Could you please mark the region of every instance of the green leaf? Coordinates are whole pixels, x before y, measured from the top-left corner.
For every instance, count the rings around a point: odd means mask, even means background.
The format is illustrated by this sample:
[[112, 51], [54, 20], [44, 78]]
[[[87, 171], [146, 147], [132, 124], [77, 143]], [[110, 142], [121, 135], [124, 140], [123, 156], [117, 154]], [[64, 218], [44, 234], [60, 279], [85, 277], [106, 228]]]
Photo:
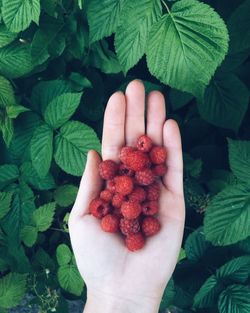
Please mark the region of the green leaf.
[[185, 92], [182, 92], [176, 89], [171, 89], [169, 93], [170, 100], [171, 106], [174, 109], [172, 110], [177, 110], [183, 107], [190, 102], [193, 98], [194, 97], [190, 94]]
[[17, 118], [19, 114], [25, 112], [29, 111], [29, 109], [21, 105], [9, 105], [11, 106], [7, 106], [6, 109], [7, 116], [12, 119], [13, 119]]
[[7, 186], [13, 182], [16, 181], [19, 176], [19, 171], [17, 167], [17, 166], [10, 164], [0, 165], [0, 189], [1, 189]]
[[70, 263], [72, 259], [72, 253], [68, 246], [65, 244], [61, 244], [57, 247], [56, 251], [56, 255], [57, 261], [60, 267], [61, 266], [66, 265]]
[[80, 275], [76, 266], [71, 264], [67, 264], [59, 267], [57, 275], [60, 286], [67, 291], [75, 295], [80, 296], [83, 290], [84, 284], [84, 283]]
[[77, 187], [73, 185], [68, 184], [66, 185], [60, 186], [55, 190], [54, 197], [56, 203], [62, 207], [67, 207], [74, 203], [78, 190], [78, 188]]
[[158, 20], [161, 15], [161, 1], [144, 0], [137, 2], [133, 0], [127, 0], [125, 7], [122, 13], [121, 23], [120, 24], [116, 31], [115, 38], [115, 47], [116, 51], [119, 61], [123, 69], [125, 73], [138, 62], [145, 52], [149, 31], [154, 23]]
[[21, 239], [27, 247], [32, 247], [35, 243], [37, 239], [38, 233], [37, 228], [33, 226], [29, 225], [25, 225], [21, 230], [20, 235]]
[[51, 225], [52, 224], [55, 212], [55, 202], [50, 202], [52, 203], [48, 203], [40, 207], [33, 212], [33, 218], [36, 225], [38, 231], [42, 232], [47, 230]]
[[0, 107], [6, 107], [6, 106], [15, 104], [16, 101], [15, 100], [14, 91], [12, 87], [12, 86], [8, 80], [1, 76], [0, 77]]
[[230, 167], [234, 174], [239, 180], [243, 182], [248, 183], [250, 182], [250, 141], [244, 141], [228, 139], [229, 157], [229, 159]]
[[0, 209], [0, 219], [4, 217], [8, 212], [10, 209], [11, 202], [12, 198], [12, 192], [0, 192], [0, 204], [1, 202]]
[[225, 288], [225, 284], [229, 285], [230, 281], [232, 282], [244, 282], [248, 277], [250, 273], [250, 256], [243, 256], [234, 259], [228, 262], [221, 267], [217, 270], [215, 275], [210, 276], [205, 282], [195, 296], [194, 301], [194, 306], [197, 308], [204, 308], [213, 306], [217, 299], [221, 291]]
[[4, 22], [8, 29], [13, 32], [17, 33], [26, 29], [30, 25], [31, 21], [33, 21], [38, 24], [39, 20], [40, 12], [40, 0], [14, 0], [10, 1], [6, 0], [2, 0], [2, 13]]
[[12, 42], [13, 41], [14, 41], [17, 36], [17, 34], [10, 32], [6, 27], [6, 26], [1, 24], [0, 27], [0, 48], [5, 46]]
[[234, 186], [230, 186], [225, 189], [214, 197], [207, 207], [204, 223], [204, 230], [206, 239], [210, 241], [215, 245], [228, 245], [244, 239], [250, 235], [250, 192], [249, 188], [243, 185], [236, 185]]
[[0, 74], [1, 74], [9, 78], [16, 78], [24, 75], [30, 72], [33, 68], [33, 67], [30, 50], [30, 46], [28, 44], [16, 43], [18, 42], [11, 44], [2, 48], [0, 48]]
[[55, 271], [55, 263], [48, 253], [40, 247], [36, 253], [34, 257], [33, 262], [32, 264], [35, 269], [39, 271], [39, 270], [44, 269], [50, 269], [51, 271]]
[[25, 293], [26, 289], [26, 275], [15, 273], [11, 273], [7, 275], [0, 279], [0, 307], [8, 309], [13, 307], [19, 304], [19, 303], [22, 299]]
[[146, 54], [148, 67], [151, 74], [155, 76], [162, 82], [169, 85], [174, 88], [191, 93], [197, 97], [201, 97], [212, 76], [214, 75], [216, 69], [223, 60], [228, 49], [228, 33], [224, 22], [216, 12], [208, 5], [196, 0], [182, 0], [172, 4], [171, 13], [163, 15], [162, 18], [153, 25], [150, 31]]
[[115, 32], [120, 21], [121, 12], [125, 1], [123, 0], [105, 0], [101, 1], [97, 0], [92, 0], [89, 4], [87, 10], [88, 21], [90, 29], [90, 43], [101, 39], [107, 36], [110, 36], [114, 32]]
[[31, 154], [31, 158], [32, 164], [39, 176], [42, 177], [46, 176], [49, 170], [51, 164], [53, 149], [53, 131], [47, 124], [43, 124], [35, 130], [33, 137], [32, 137], [30, 149]]
[[20, 168], [21, 176], [23, 180], [33, 188], [39, 190], [49, 190], [55, 188], [56, 185], [53, 176], [49, 173], [44, 177], [40, 177], [37, 173], [33, 166], [31, 162], [24, 162]]
[[84, 124], [77, 121], [70, 121], [63, 126], [60, 130], [59, 134], [55, 137], [55, 152], [54, 157], [57, 164], [66, 172], [72, 175], [78, 176], [82, 175], [83, 171], [86, 161], [87, 152], [92, 149], [99, 151], [100, 149], [100, 143], [95, 133], [91, 128]]
[[250, 311], [250, 300], [249, 293], [250, 295], [250, 290], [248, 286], [238, 285], [231, 285], [221, 293], [219, 299], [218, 304], [219, 312], [222, 313], [249, 313]]
[[172, 305], [174, 301], [175, 291], [174, 281], [173, 278], [171, 278], [168, 283], [167, 286], [164, 291], [160, 305], [160, 312], [167, 309], [170, 305]]
[[5, 117], [1, 124], [0, 125], [0, 129], [2, 132], [3, 138], [6, 145], [9, 146], [10, 143], [13, 137], [14, 133], [14, 128], [12, 119], [11, 119], [6, 116]]
[[59, 128], [61, 126], [70, 119], [70, 118], [74, 113], [78, 106], [79, 106], [82, 93], [65, 93], [61, 95], [52, 100], [48, 105], [45, 111], [44, 116], [45, 120], [49, 125], [55, 129]]
[[210, 83], [205, 92], [204, 97], [202, 101], [198, 101], [198, 108], [201, 115], [205, 120], [216, 126], [222, 127], [230, 129], [237, 131], [244, 117], [248, 107], [249, 97], [249, 93], [248, 89], [241, 80], [240, 80], [233, 74], [226, 73], [225, 75], [215, 77]]
[[205, 240], [205, 236], [202, 228], [200, 227], [190, 234], [186, 240], [185, 245], [185, 247], [186, 255], [189, 260], [197, 262], [198, 261], [202, 258], [204, 254], [211, 245], [208, 241]]

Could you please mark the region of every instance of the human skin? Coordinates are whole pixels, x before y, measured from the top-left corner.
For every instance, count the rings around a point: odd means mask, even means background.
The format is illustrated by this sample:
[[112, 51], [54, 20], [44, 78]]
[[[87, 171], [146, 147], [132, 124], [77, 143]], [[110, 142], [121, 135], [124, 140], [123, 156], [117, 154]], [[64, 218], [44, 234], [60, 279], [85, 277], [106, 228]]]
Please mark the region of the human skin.
[[[117, 92], [110, 97], [105, 111], [102, 144], [102, 159], [119, 160], [119, 150], [125, 145], [135, 145], [137, 137], [145, 133], [153, 140], [155, 144], [165, 146], [167, 153], [167, 158], [166, 162], [167, 172], [161, 181], [161, 193], [159, 201], [159, 219], [161, 223], [161, 230], [156, 236], [147, 239], [145, 247], [139, 251], [131, 252], [125, 247], [123, 239], [118, 235], [103, 232], [98, 219], [88, 214], [90, 200], [98, 196], [103, 184], [98, 172], [98, 165], [102, 161], [97, 152], [93, 151], [88, 152], [87, 163], [81, 181], [77, 197], [69, 218], [69, 228], [71, 242], [79, 271], [87, 286], [87, 301], [83, 313], [109, 313], [113, 312], [120, 313], [154, 313], [158, 311], [162, 295], [176, 265], [182, 241], [185, 216], [185, 208], [183, 190], [183, 166], [181, 140], [178, 125], [174, 120], [166, 119], [164, 95], [157, 91], [152, 91], [145, 100], [145, 91], [142, 82], [134, 79], [127, 87], [125, 93]], [[147, 106], [147, 123], [145, 123], [145, 101]]]

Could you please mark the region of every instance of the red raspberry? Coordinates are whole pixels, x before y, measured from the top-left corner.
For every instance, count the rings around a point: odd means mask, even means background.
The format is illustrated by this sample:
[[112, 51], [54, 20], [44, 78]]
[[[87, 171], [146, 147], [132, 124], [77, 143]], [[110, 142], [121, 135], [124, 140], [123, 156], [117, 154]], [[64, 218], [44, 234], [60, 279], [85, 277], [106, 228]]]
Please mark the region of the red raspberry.
[[119, 227], [119, 218], [113, 214], [109, 214], [105, 216], [104, 216], [101, 221], [101, 225], [102, 229], [106, 232], [114, 233], [118, 231]]
[[142, 208], [139, 202], [128, 200], [130, 201], [123, 202], [122, 206], [121, 207], [121, 212], [124, 217], [128, 219], [133, 219], [137, 218], [140, 214], [142, 210]]
[[112, 213], [119, 218], [119, 220], [124, 217], [122, 215], [121, 213], [121, 209], [119, 208], [113, 208], [113, 212]]
[[106, 183], [106, 190], [107, 188], [110, 192], [111, 190], [111, 193], [115, 193], [115, 184], [114, 180], [108, 180]]
[[126, 146], [121, 149], [119, 157], [121, 162], [125, 164], [126, 164], [128, 156], [132, 153], [131, 152], [135, 151], [135, 148], [133, 147]]
[[110, 202], [112, 200], [113, 194], [110, 190], [106, 189], [102, 191], [101, 190], [100, 197], [101, 199], [107, 202]]
[[100, 219], [104, 216], [108, 214], [110, 210], [110, 208], [109, 204], [102, 200], [103, 199], [97, 198], [90, 202], [89, 210], [92, 215]]
[[122, 204], [125, 200], [125, 197], [121, 194], [115, 194], [112, 199], [112, 203], [113, 207], [118, 208], [120, 208]]
[[142, 212], [145, 214], [143, 215], [147, 215], [149, 216], [154, 215], [158, 213], [158, 202], [156, 201], [149, 201], [142, 204]]
[[153, 217], [145, 217], [142, 223], [142, 230], [145, 236], [150, 236], [154, 235], [159, 232], [160, 228], [160, 224], [158, 220], [159, 219], [157, 219]]
[[138, 219], [128, 220], [130, 219], [122, 218], [120, 221], [120, 229], [123, 235], [124, 234], [126, 236], [136, 233], [140, 231], [140, 225]]
[[106, 180], [113, 179], [115, 176], [117, 172], [118, 168], [118, 166], [114, 161], [110, 160], [105, 160], [99, 164], [99, 172], [101, 177]]
[[151, 169], [144, 169], [146, 170], [136, 172], [135, 177], [138, 184], [143, 185], [149, 185], [153, 183], [154, 181], [154, 175]]
[[166, 173], [167, 172], [167, 168], [165, 164], [158, 164], [160, 165], [155, 165], [152, 169], [155, 176], [164, 176]]
[[125, 164], [120, 164], [118, 173], [119, 175], [123, 175], [130, 176], [130, 177], [134, 176], [134, 171], [128, 168], [127, 168]]
[[129, 200], [137, 201], [139, 202], [143, 202], [146, 198], [146, 194], [145, 190], [141, 187], [135, 187], [131, 194], [129, 196]]
[[114, 182], [115, 180], [115, 188], [116, 192], [121, 194], [123, 195], [127, 195], [131, 193], [133, 189], [133, 181], [131, 177], [123, 175], [124, 176], [119, 176], [115, 177]]
[[150, 161], [148, 155], [141, 151], [137, 150], [135, 151], [131, 151], [127, 154], [126, 159], [124, 156], [124, 161], [123, 163], [130, 169], [134, 171], [139, 171], [149, 167], [150, 163]]
[[138, 150], [145, 152], [149, 152], [151, 149], [153, 145], [153, 143], [151, 139], [146, 135], [144, 135], [140, 136], [137, 140], [137, 146]]
[[137, 234], [133, 234], [127, 237], [126, 237], [125, 241], [126, 247], [127, 245], [128, 250], [133, 251], [139, 250], [139, 249], [143, 248], [145, 244], [145, 240], [142, 234], [140, 233], [135, 233]]
[[150, 158], [153, 164], [161, 164], [165, 162], [166, 160], [167, 152], [166, 154], [166, 149], [163, 147], [155, 146], [155, 148], [154, 146], [150, 152]]
[[154, 182], [154, 183], [146, 187], [144, 188], [146, 188], [147, 200], [152, 201], [157, 201], [160, 195], [160, 186], [158, 182]]

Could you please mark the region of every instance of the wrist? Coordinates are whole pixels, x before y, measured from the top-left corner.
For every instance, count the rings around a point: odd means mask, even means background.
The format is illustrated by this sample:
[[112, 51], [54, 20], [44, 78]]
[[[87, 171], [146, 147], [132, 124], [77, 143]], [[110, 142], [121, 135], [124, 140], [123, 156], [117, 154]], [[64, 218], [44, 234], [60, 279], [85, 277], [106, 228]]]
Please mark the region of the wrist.
[[162, 294], [155, 297], [143, 297], [136, 295], [133, 296], [123, 295], [122, 296], [117, 294], [95, 290], [94, 292], [90, 291], [87, 292], [87, 301], [84, 309], [84, 313], [114, 313], [112, 312], [121, 313], [157, 313], [159, 308], [160, 303]]

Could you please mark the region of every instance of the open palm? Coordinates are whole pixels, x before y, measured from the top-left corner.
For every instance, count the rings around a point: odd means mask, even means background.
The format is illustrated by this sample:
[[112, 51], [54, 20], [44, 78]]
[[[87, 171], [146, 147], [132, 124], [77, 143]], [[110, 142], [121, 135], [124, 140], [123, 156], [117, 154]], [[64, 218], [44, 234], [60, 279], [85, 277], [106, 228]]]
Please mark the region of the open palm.
[[155, 236], [148, 239], [145, 246], [142, 250], [135, 252], [128, 251], [119, 235], [105, 233], [101, 230], [100, 223], [96, 218], [88, 214], [89, 202], [99, 194], [103, 183], [98, 173], [98, 164], [102, 161], [95, 151], [89, 151], [86, 168], [82, 178], [77, 198], [71, 213], [69, 223], [70, 237], [78, 268], [87, 286], [89, 296], [98, 297], [115, 297], [136, 303], [145, 302], [149, 307], [151, 303], [159, 302], [165, 287], [175, 267], [182, 240], [185, 214], [183, 193], [182, 154], [180, 134], [176, 122], [172, 120], [165, 121], [165, 106], [164, 99], [161, 93], [157, 91], [151, 92], [147, 98], [147, 122], [145, 126], [145, 93], [143, 84], [136, 79], [128, 85], [125, 95], [121, 92], [114, 93], [109, 99], [105, 113], [102, 146], [102, 160], [110, 159], [118, 161], [120, 148], [126, 145], [134, 145], [139, 135], [147, 133], [157, 145], [164, 145], [167, 151], [167, 172], [161, 183], [161, 192], [159, 210], [159, 219], [161, 223], [161, 231]]

